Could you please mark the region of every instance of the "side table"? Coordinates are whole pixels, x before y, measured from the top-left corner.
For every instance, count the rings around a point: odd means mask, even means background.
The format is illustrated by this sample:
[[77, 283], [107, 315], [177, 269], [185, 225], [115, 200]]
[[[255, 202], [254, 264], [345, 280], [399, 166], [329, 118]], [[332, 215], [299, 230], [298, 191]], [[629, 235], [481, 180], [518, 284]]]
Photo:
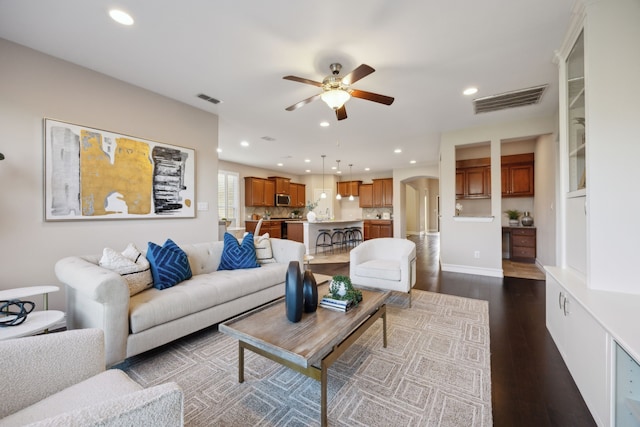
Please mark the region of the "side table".
[[37, 295], [43, 295], [43, 310], [31, 312], [22, 324], [15, 326], [0, 327], [0, 340], [4, 340], [14, 338], [32, 335], [45, 331], [51, 326], [64, 319], [65, 313], [61, 311], [53, 310], [48, 310], [48, 293], [60, 290], [58, 286], [48, 285], [50, 286], [36, 286], [19, 288], [4, 290], [0, 291], [0, 300], [15, 300]]

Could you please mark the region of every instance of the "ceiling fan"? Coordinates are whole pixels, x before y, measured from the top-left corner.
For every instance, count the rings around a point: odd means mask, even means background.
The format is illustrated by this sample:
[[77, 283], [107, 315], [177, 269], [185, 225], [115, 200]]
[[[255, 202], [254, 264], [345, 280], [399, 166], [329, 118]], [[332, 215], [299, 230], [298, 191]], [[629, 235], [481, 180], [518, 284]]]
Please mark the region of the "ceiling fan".
[[338, 63], [332, 63], [330, 67], [332, 74], [324, 78], [322, 82], [315, 81], [304, 78], [289, 75], [282, 78], [284, 79], [308, 84], [322, 88], [322, 92], [301, 101], [286, 108], [287, 111], [293, 111], [319, 98], [323, 100], [327, 105], [335, 111], [338, 120], [342, 120], [348, 118], [344, 104], [352, 97], [363, 99], [387, 105], [391, 105], [394, 101], [394, 98], [370, 92], [349, 88], [352, 84], [374, 72], [376, 70], [365, 64], [359, 66], [348, 74], [340, 77], [342, 65]]

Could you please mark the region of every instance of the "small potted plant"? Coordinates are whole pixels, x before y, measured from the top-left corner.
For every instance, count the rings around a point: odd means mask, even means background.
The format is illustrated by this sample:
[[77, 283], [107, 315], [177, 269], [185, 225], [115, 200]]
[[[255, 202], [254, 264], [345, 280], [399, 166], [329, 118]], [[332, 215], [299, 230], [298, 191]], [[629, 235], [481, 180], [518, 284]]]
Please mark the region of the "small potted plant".
[[507, 216], [509, 220], [509, 225], [514, 226], [518, 226], [519, 224], [519, 219], [521, 215], [520, 211], [516, 209], [511, 209], [504, 211]]
[[329, 290], [330, 294], [328, 296], [333, 299], [348, 301], [352, 301], [355, 306], [362, 300], [362, 292], [354, 288], [349, 277], [348, 276], [336, 275], [331, 279]]

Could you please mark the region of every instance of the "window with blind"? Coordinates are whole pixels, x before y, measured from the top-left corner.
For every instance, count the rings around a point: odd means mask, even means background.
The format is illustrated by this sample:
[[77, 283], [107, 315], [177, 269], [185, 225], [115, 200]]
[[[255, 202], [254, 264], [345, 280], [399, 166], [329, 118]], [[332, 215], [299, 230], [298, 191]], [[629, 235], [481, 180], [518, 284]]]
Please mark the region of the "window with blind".
[[[225, 218], [228, 220], [233, 220], [238, 218], [239, 208], [239, 177], [238, 173], [220, 170], [218, 173], [218, 212], [219, 218]], [[238, 226], [237, 223], [232, 225]]]

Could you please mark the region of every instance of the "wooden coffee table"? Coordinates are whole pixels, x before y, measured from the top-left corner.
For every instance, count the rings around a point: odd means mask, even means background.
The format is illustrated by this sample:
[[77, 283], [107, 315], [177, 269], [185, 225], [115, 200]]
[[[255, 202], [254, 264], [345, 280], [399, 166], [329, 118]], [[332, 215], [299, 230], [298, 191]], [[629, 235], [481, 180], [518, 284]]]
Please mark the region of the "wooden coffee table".
[[[338, 312], [320, 307], [313, 313], [304, 313], [300, 322], [292, 323], [286, 318], [284, 298], [220, 324], [218, 330], [239, 340], [238, 378], [240, 383], [244, 382], [244, 349], [250, 350], [319, 381], [321, 385], [321, 426], [327, 426], [327, 370], [338, 357], [342, 354], [380, 317], [383, 321], [383, 346], [387, 347], [386, 320], [386, 299], [390, 295], [389, 291], [368, 290], [362, 289], [363, 301], [356, 307], [345, 313]], [[319, 300], [328, 292], [328, 283], [318, 287]]]

